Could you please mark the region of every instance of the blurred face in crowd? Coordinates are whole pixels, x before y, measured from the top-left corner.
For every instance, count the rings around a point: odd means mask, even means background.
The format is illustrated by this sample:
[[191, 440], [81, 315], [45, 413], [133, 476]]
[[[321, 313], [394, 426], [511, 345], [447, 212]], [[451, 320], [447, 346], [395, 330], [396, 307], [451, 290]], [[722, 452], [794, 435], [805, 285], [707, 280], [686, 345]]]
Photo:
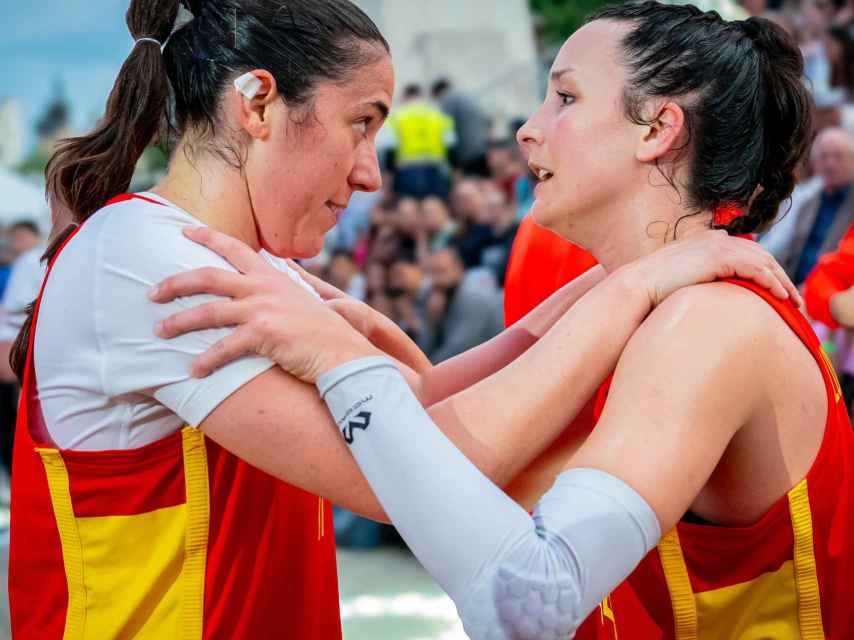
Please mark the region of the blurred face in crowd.
[[42, 239], [39, 234], [24, 226], [12, 227], [8, 232], [8, 238], [9, 248], [13, 256], [16, 257], [38, 245]]
[[814, 173], [822, 178], [826, 190], [834, 191], [854, 183], [854, 136], [841, 129], [834, 128], [822, 131], [817, 137], [813, 147], [812, 160]]
[[414, 235], [418, 230], [420, 222], [420, 210], [418, 201], [412, 198], [402, 198], [398, 204], [396, 213], [400, 230], [409, 235]]
[[376, 235], [371, 247], [371, 255], [378, 261], [384, 264], [388, 264], [398, 252], [400, 244], [400, 240], [396, 231], [392, 226], [384, 225], [377, 230]]
[[435, 289], [446, 290], [451, 289], [457, 286], [462, 279], [464, 272], [464, 267], [457, 253], [450, 249], [445, 249], [437, 252], [430, 256], [428, 263], [428, 274]]
[[423, 276], [421, 268], [415, 263], [401, 260], [392, 264], [388, 272], [388, 288], [394, 290], [402, 291], [411, 296], [417, 295], [420, 290]]
[[447, 226], [450, 221], [450, 214], [444, 202], [440, 199], [436, 197], [428, 197], [422, 203], [422, 213], [423, 223], [426, 229], [430, 232], [438, 232]]
[[597, 20], [582, 27], [563, 45], [553, 65], [546, 100], [518, 132], [517, 138], [532, 170], [538, 178], [532, 215], [539, 224], [583, 245], [594, 226], [602, 227], [601, 212], [630, 198], [627, 188], [649, 179], [649, 166], [636, 158], [638, 140], [642, 138], [641, 128], [627, 119], [623, 107], [623, 92], [627, 74], [618, 57], [618, 43], [628, 27], [615, 21]]
[[487, 225], [492, 222], [489, 207], [480, 184], [476, 180], [465, 179], [458, 182], [453, 191], [452, 196], [453, 207], [457, 215], [463, 219], [473, 223]]
[[489, 149], [487, 153], [487, 160], [490, 170], [495, 177], [502, 178], [512, 172], [514, 168], [513, 163], [513, 152], [510, 148], [503, 146], [497, 146]]
[[376, 261], [372, 261], [367, 265], [365, 269], [366, 287], [369, 292], [379, 292], [384, 291], [386, 284], [386, 269], [382, 264]]
[[353, 258], [349, 255], [343, 254], [336, 254], [331, 260], [329, 264], [327, 278], [329, 283], [336, 287], [345, 291], [349, 288], [352, 279], [358, 270]]

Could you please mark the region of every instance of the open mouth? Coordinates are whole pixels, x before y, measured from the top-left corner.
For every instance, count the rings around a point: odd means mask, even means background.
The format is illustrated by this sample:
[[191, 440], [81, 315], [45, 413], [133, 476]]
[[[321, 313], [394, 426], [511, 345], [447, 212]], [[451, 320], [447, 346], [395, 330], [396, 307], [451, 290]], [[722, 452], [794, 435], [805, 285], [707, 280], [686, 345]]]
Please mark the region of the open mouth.
[[530, 169], [537, 181], [541, 183], [550, 180], [554, 174], [550, 171], [544, 168], [531, 164]]

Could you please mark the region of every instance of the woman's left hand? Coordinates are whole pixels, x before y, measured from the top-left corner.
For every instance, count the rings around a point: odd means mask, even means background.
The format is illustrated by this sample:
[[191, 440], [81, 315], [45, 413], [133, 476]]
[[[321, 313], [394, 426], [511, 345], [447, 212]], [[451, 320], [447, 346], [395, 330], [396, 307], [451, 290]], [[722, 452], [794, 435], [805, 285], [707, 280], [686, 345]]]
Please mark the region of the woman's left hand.
[[[213, 268], [203, 268], [176, 274], [153, 288], [149, 295], [153, 302], [166, 303], [177, 298], [207, 293], [224, 298], [173, 314], [158, 324], [154, 331], [160, 338], [168, 339], [197, 330], [235, 326], [235, 330], [194, 360], [191, 372], [195, 377], [203, 377], [226, 364], [247, 354], [253, 353], [270, 358], [286, 371], [307, 382], [314, 382], [319, 375], [351, 360], [381, 353], [340, 314], [316, 298], [242, 242], [207, 227], [185, 229], [184, 233], [190, 239], [209, 248], [224, 258], [237, 269], [239, 273]], [[324, 282], [320, 292], [340, 306], [345, 304], [346, 295]], [[351, 316], [360, 315], [351, 309]], [[321, 281], [310, 278], [317, 285]]]

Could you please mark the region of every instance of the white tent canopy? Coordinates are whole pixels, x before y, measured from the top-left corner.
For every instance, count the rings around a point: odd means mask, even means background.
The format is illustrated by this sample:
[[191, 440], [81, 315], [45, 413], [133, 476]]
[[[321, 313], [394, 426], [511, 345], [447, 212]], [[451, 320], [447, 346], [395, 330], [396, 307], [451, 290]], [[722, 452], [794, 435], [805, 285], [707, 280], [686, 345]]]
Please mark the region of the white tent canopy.
[[29, 182], [24, 178], [0, 166], [0, 224], [6, 225], [21, 219], [33, 219], [44, 231], [50, 228], [50, 215], [43, 189]]

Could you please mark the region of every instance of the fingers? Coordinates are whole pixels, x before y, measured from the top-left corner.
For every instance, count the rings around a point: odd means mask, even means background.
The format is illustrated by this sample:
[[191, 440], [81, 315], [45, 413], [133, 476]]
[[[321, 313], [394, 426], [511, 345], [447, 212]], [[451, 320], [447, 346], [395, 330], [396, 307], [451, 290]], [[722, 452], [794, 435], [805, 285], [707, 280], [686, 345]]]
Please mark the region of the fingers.
[[267, 270], [274, 268], [253, 249], [239, 240], [209, 227], [185, 227], [183, 232], [186, 237], [210, 249], [225, 259], [241, 273], [248, 273], [254, 270]]
[[196, 378], [206, 377], [218, 369], [248, 354], [255, 352], [255, 346], [254, 339], [250, 331], [243, 325], [236, 330], [213, 345], [206, 351], [195, 359], [191, 367], [190, 374]]
[[323, 300], [329, 300], [337, 298], [345, 298], [349, 297], [346, 293], [337, 288], [320, 278], [308, 272], [293, 260], [287, 260], [288, 265], [300, 274], [300, 276], [316, 290]]
[[157, 324], [155, 328], [155, 333], [159, 338], [170, 339], [193, 331], [226, 327], [241, 324], [246, 320], [248, 308], [244, 302], [227, 300], [207, 303], [174, 314]]
[[742, 247], [750, 251], [758, 264], [762, 265], [776, 281], [779, 286], [765, 286], [777, 297], [784, 299], [791, 299], [794, 304], [799, 307], [803, 305], [803, 299], [798, 289], [775, 258], [766, 250], [754, 241], [740, 238], [734, 238]]
[[166, 279], [149, 291], [149, 298], [153, 301], [159, 303], [168, 303], [176, 298], [202, 294], [208, 294], [234, 298], [242, 298], [252, 293], [251, 283], [243, 275], [213, 267], [206, 267], [177, 274]]

